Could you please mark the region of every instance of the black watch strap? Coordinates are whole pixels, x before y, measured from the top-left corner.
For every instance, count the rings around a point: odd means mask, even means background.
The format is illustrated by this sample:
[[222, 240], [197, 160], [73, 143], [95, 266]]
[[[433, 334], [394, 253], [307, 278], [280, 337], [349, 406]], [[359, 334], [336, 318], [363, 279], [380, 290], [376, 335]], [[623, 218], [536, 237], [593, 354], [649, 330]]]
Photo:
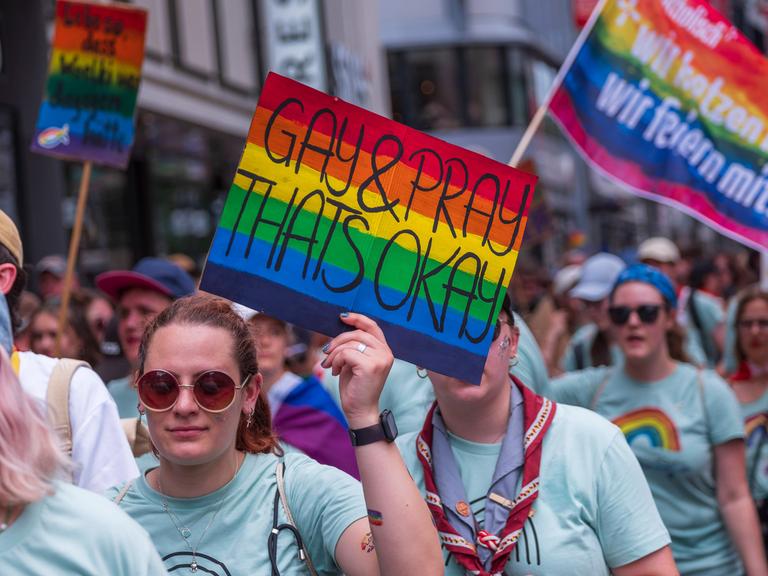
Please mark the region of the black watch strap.
[[362, 446], [381, 441], [393, 442], [398, 433], [393, 414], [388, 410], [384, 410], [379, 417], [379, 422], [371, 426], [358, 429], [350, 429], [349, 434], [353, 446]]

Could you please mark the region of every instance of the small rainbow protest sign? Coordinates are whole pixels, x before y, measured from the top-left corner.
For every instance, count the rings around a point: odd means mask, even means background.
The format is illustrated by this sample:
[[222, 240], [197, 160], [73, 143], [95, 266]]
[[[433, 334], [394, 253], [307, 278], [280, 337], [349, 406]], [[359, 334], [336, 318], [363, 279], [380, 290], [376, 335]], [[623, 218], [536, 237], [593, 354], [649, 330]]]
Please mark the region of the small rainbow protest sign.
[[31, 148], [37, 152], [71, 159], [88, 160], [98, 163], [121, 167], [127, 164], [134, 137], [134, 116], [144, 54], [144, 40], [147, 18], [146, 10], [128, 6], [59, 0], [56, 5], [55, 28], [47, 81]]
[[264, 85], [243, 152], [207, 261], [200, 288], [330, 336], [345, 329], [337, 314], [351, 310], [373, 317], [382, 328], [396, 356], [431, 369], [479, 383], [499, 310], [519, 252], [536, 177], [457, 147], [272, 73]]
[[763, 251], [768, 245], [768, 91], [764, 85], [768, 74], [768, 61], [725, 19], [704, 0], [604, 0], [566, 62], [549, 108], [556, 120], [592, 164], [609, 177], [625, 185], [639, 195], [674, 206], [739, 241]]

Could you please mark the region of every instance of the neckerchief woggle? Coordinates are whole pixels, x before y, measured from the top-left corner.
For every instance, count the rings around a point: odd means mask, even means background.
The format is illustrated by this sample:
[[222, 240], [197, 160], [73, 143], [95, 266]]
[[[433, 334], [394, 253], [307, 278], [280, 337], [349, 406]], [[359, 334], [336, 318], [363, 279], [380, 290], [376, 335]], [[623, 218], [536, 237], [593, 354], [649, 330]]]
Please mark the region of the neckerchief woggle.
[[[508, 559], [518, 541], [524, 524], [528, 518], [539, 491], [539, 479], [542, 451], [542, 441], [555, 415], [556, 404], [550, 400], [535, 394], [526, 387], [514, 376], [510, 374], [513, 383], [523, 395], [524, 427], [525, 432], [523, 441], [524, 459], [521, 490], [514, 500], [505, 526], [498, 535], [498, 543], [493, 555], [490, 571], [486, 570], [477, 552], [477, 544], [470, 542], [455, 529], [446, 516], [436, 485], [432, 467], [433, 417], [438, 402], [433, 403], [417, 440], [417, 454], [423, 468], [426, 491], [426, 502], [432, 514], [441, 542], [454, 557], [457, 563], [474, 576], [492, 576], [501, 575]], [[478, 531], [479, 538], [489, 536]]]
[[757, 378], [768, 376], [768, 366], [759, 366], [747, 361], [742, 361], [737, 370], [729, 379], [732, 381], [748, 381]]

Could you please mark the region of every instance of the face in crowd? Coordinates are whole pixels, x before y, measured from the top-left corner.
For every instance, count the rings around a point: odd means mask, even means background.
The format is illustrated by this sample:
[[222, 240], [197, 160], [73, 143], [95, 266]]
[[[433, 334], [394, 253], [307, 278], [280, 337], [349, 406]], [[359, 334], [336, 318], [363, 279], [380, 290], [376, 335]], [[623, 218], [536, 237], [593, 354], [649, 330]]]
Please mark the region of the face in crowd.
[[125, 357], [132, 366], [136, 366], [140, 344], [145, 327], [152, 319], [172, 302], [171, 298], [154, 290], [143, 288], [131, 288], [122, 293], [117, 307], [118, 321], [118, 334], [121, 346]]
[[286, 355], [289, 344], [289, 334], [287, 325], [280, 320], [263, 314], [257, 314], [248, 321], [249, 328], [256, 344], [260, 371], [267, 382], [271, 384], [271, 380], [279, 377], [285, 370]]
[[432, 371], [427, 372], [440, 402], [449, 401], [464, 402], [467, 406], [478, 405], [488, 402], [495, 402], [503, 387], [509, 387], [509, 371], [510, 359], [516, 355], [519, 341], [519, 331], [514, 325], [514, 320], [506, 310], [501, 310], [494, 331], [494, 339], [487, 355], [480, 386], [470, 383]]
[[764, 367], [768, 362], [768, 292], [754, 292], [743, 297], [740, 302], [736, 317], [737, 343], [738, 354], [741, 359]]
[[180, 465], [193, 466], [216, 463], [228, 466], [235, 449], [257, 452], [268, 451], [273, 440], [268, 409], [260, 393], [261, 382], [253, 343], [245, 323], [229, 306], [228, 302], [206, 296], [181, 298], [163, 312], [148, 326], [139, 355], [137, 385], [141, 409], [146, 411], [151, 440], [163, 460]]
[[30, 349], [36, 353], [52, 357], [79, 358], [82, 352], [83, 343], [71, 325], [67, 325], [61, 336], [59, 346], [59, 355], [56, 354], [56, 338], [58, 330], [58, 318], [52, 313], [46, 310], [41, 310], [33, 316], [30, 325]]
[[634, 362], [657, 358], [667, 346], [666, 333], [674, 327], [675, 320], [673, 312], [669, 309], [663, 295], [653, 286], [644, 282], [629, 281], [617, 287], [612, 296], [609, 309], [610, 320], [613, 328], [615, 340], [620, 347], [627, 361]]

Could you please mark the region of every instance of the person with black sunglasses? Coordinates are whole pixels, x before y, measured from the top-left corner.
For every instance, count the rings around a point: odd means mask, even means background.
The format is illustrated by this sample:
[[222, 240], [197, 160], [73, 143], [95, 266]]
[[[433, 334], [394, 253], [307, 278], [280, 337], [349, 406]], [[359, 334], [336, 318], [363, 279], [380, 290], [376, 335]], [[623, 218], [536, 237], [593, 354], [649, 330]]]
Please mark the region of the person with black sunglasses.
[[258, 575], [345, 574], [351, 576], [420, 574], [424, 576], [442, 574], [438, 538], [429, 514], [392, 441], [398, 432], [393, 422], [378, 411], [378, 399], [393, 358], [379, 327], [370, 319], [358, 314], [341, 313], [340, 321], [352, 328], [330, 341], [325, 365], [340, 375], [342, 405], [350, 426], [361, 483], [335, 467], [322, 465], [303, 454], [283, 453], [273, 430], [268, 400], [262, 389], [254, 339], [244, 319], [234, 311], [229, 301], [202, 294], [180, 298], [162, 311], [147, 325], [138, 353], [136, 386], [141, 410], [146, 412], [149, 433], [160, 463], [135, 480], [110, 491], [107, 495], [148, 531], [170, 574]]
[[659, 270], [643, 263], [625, 269], [616, 280], [609, 298], [609, 314], [614, 334], [625, 360], [619, 367], [592, 369], [571, 373], [553, 381], [550, 392], [557, 401], [590, 408], [613, 422], [621, 428], [644, 471], [660, 513], [672, 537], [672, 549], [681, 574], [711, 575], [768, 574], [755, 508], [750, 496], [744, 470], [744, 432], [737, 401], [727, 384], [712, 371], [699, 369], [678, 359], [683, 351], [675, 318], [677, 299], [672, 281]]

